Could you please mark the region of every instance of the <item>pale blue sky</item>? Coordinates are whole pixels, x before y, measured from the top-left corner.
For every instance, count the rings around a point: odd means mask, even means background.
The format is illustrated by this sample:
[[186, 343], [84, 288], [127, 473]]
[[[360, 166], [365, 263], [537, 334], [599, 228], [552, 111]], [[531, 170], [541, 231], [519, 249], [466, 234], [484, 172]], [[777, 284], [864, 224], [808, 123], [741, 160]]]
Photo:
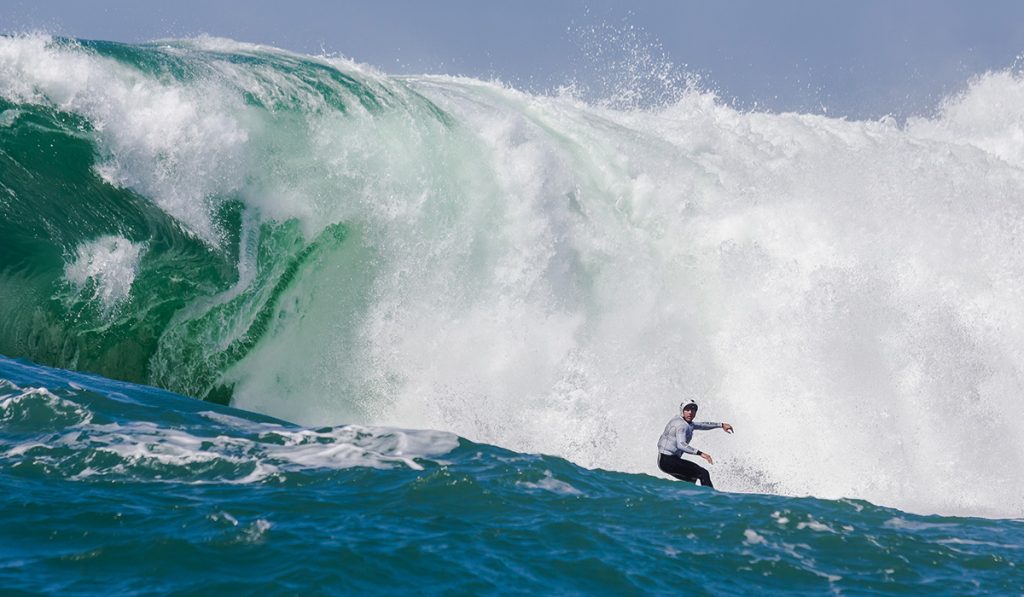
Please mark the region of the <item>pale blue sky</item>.
[[[500, 3], [478, 0], [363, 2], [301, 0], [230, 2], [222, 0], [184, 0], [156, 3], [133, 0], [0, 0], [0, 31], [8, 33], [34, 29], [78, 38], [136, 41], [207, 34], [269, 44], [305, 53], [336, 52], [392, 73], [441, 72], [487, 78], [498, 77], [523, 89], [542, 90], [575, 80], [592, 84], [606, 74], [618, 45], [607, 31], [627, 32], [630, 25], [640, 30], [627, 45], [661, 45], [668, 59], [704, 76], [706, 83], [742, 107], [760, 106], [772, 110], [819, 111], [826, 106], [830, 114], [864, 117], [929, 113], [941, 97], [962, 87], [973, 74], [1012, 66], [1024, 49], [1024, 2], [997, 0], [981, 2], [866, 0], [842, 2], [784, 0], [772, 1], [649, 0], [626, 3], [606, 0], [528, 0]], [[606, 54], [602, 59], [587, 58], [596, 45]]]

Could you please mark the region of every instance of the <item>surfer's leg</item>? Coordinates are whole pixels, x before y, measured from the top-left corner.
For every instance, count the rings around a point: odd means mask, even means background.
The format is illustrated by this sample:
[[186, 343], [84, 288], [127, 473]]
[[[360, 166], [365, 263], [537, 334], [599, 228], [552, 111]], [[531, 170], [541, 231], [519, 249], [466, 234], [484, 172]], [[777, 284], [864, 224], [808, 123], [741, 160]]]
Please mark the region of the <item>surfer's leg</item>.
[[713, 488], [713, 484], [712, 484], [709, 471], [698, 465], [698, 468], [700, 468], [702, 474], [700, 477], [701, 485], [705, 487]]
[[698, 476], [693, 474], [685, 465], [690, 463], [677, 457], [668, 455], [660, 455], [658, 462], [659, 469], [677, 479], [696, 484]]
[[682, 474], [695, 479], [699, 479], [702, 486], [714, 488], [710, 478], [710, 474], [706, 469], [691, 461], [679, 459], [679, 462], [683, 464], [680, 468]]

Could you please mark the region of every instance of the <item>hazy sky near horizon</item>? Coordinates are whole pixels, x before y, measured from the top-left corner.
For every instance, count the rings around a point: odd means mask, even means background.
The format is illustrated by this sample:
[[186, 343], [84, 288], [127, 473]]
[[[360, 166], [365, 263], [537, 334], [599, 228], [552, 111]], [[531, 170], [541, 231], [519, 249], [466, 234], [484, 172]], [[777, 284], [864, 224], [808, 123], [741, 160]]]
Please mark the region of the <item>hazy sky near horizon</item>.
[[272, 45], [303, 53], [337, 53], [394, 74], [438, 73], [500, 79], [526, 90], [542, 91], [573, 82], [598, 87], [600, 78], [615, 76], [625, 55], [651, 55], [657, 68], [671, 62], [677, 71], [700, 74], [705, 85], [741, 107], [821, 112], [857, 118], [931, 113], [943, 97], [960, 89], [977, 73], [1013, 67], [1024, 50], [1024, 3], [1006, 0], [973, 3], [944, 0], [861, 0], [856, 2], [647, 0], [626, 3], [607, 0], [525, 0], [503, 3], [467, 0], [367, 2], [311, 0], [229, 2], [224, 0], [184, 0], [162, 4], [127, 0], [0, 0], [0, 33], [39, 31], [70, 37], [130, 42], [209, 35]]

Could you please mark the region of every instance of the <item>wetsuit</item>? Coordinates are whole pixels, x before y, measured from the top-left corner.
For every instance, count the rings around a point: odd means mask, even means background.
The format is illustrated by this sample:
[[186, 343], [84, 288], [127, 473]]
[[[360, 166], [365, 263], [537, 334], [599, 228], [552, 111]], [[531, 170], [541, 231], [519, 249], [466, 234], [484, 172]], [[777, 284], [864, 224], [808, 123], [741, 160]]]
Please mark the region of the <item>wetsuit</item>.
[[668, 423], [658, 442], [659, 455], [658, 466], [660, 470], [678, 479], [694, 483], [699, 480], [702, 486], [712, 487], [709, 471], [694, 462], [682, 459], [683, 454], [701, 455], [700, 451], [689, 445], [694, 430], [708, 430], [722, 427], [722, 423], [712, 422], [697, 422], [687, 423], [680, 415], [676, 415]]

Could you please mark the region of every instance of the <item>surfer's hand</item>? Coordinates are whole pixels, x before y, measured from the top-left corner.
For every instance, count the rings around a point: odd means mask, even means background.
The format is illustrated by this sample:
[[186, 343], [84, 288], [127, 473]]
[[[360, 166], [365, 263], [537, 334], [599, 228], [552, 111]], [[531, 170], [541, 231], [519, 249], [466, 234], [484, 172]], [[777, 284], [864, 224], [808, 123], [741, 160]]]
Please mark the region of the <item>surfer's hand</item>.
[[733, 428], [730, 424], [726, 423], [722, 423], [722, 428], [725, 432], [729, 433], [733, 433]]
[[708, 453], [704, 452], [700, 456], [705, 459], [709, 464], [713, 464], [713, 460], [711, 456]]

